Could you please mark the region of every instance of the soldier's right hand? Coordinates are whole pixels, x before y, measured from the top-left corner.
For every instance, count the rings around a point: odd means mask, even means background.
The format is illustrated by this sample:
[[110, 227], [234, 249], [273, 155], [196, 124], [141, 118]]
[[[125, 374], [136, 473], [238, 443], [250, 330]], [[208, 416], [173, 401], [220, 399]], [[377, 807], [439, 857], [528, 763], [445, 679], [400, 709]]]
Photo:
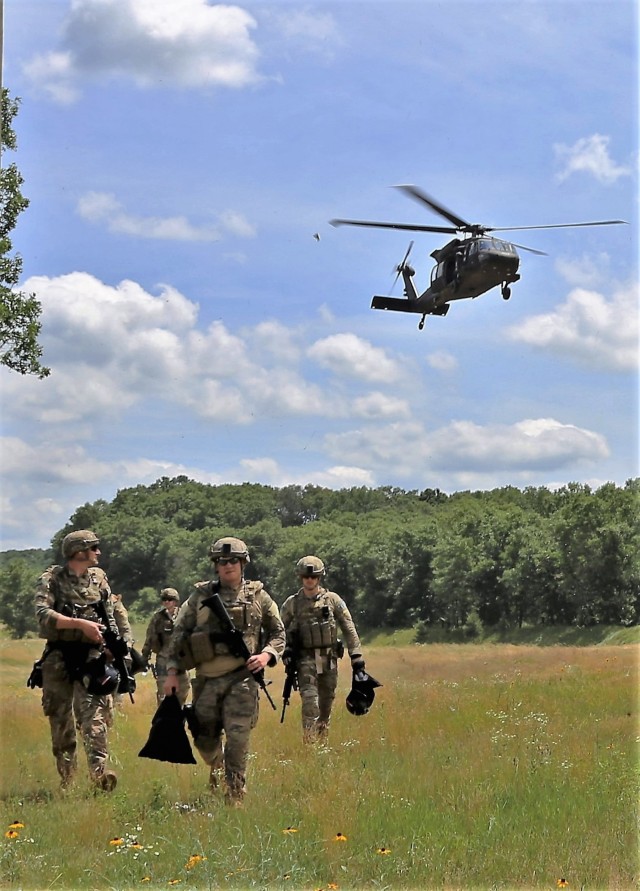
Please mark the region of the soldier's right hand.
[[83, 636], [87, 638], [91, 643], [99, 645], [104, 643], [103, 632], [107, 629], [104, 625], [85, 619], [77, 618], [76, 621], [78, 629], [82, 632]]
[[175, 674], [167, 674], [164, 681], [163, 686], [163, 692], [165, 696], [169, 696], [173, 694], [178, 692], [178, 684], [177, 679]]

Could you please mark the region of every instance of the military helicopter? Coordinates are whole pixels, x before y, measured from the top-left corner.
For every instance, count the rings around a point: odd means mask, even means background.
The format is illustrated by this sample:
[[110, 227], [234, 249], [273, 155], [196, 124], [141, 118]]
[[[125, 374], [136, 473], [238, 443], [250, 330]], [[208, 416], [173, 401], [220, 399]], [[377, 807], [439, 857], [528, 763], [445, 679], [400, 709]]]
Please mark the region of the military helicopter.
[[476, 297], [500, 285], [503, 299], [508, 300], [511, 295], [510, 285], [520, 279], [518, 271], [520, 260], [516, 247], [539, 255], [547, 255], [542, 251], [509, 242], [488, 234], [497, 231], [506, 231], [622, 224], [627, 221], [615, 220], [534, 226], [506, 227], [493, 227], [469, 223], [413, 185], [399, 185], [395, 187], [448, 220], [452, 226], [436, 226], [344, 219], [334, 219], [329, 222], [336, 227], [345, 225], [461, 235], [430, 254], [436, 262], [431, 274], [430, 285], [423, 293], [419, 293], [413, 280], [416, 270], [407, 262], [413, 246], [412, 240], [402, 261], [396, 268], [396, 280], [402, 275], [405, 298], [377, 295], [372, 298], [371, 308], [420, 314], [421, 318], [418, 327], [422, 331], [427, 315], [446, 316], [452, 301]]

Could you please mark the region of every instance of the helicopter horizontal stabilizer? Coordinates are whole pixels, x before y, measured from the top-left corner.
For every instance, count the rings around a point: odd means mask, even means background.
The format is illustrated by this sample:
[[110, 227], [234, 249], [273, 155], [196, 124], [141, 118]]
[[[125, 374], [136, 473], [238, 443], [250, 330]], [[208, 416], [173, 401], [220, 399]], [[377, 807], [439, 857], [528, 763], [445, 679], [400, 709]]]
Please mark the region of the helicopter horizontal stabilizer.
[[372, 298], [371, 308], [375, 309], [388, 310], [411, 313], [420, 313], [421, 311], [415, 305], [415, 303], [405, 298], [397, 298], [377, 295]]

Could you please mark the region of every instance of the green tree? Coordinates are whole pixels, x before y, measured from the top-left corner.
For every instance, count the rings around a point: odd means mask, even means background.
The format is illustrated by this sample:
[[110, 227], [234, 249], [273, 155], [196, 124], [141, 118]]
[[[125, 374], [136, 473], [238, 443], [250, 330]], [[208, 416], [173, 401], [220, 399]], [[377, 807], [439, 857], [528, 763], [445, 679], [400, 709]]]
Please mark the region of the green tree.
[[[0, 167], [0, 364], [23, 375], [32, 374], [41, 379], [49, 375], [50, 369], [41, 364], [42, 349], [39, 344], [41, 306], [35, 295], [15, 290], [22, 271], [22, 258], [16, 254], [12, 256], [12, 245], [10, 234], [14, 229], [19, 215], [30, 204], [20, 191], [24, 180], [14, 162], [6, 166]], [[3, 156], [5, 149], [15, 150], [18, 146], [12, 123], [18, 111], [19, 100], [11, 99], [6, 88], [2, 88], [2, 107], [0, 147]]]
[[18, 560], [14, 560], [4, 569], [0, 573], [0, 620], [7, 628], [12, 638], [17, 639], [24, 637], [28, 632], [35, 632], [37, 629], [34, 611], [34, 575], [25, 562]]

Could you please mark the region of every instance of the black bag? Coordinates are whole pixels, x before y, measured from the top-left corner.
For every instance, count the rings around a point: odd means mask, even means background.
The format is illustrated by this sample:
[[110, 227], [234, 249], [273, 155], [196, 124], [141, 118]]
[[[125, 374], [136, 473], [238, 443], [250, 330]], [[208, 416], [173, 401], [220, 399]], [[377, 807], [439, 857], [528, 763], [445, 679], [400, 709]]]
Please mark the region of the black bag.
[[171, 696], [165, 696], [153, 717], [149, 737], [145, 745], [137, 756], [178, 764], [196, 764], [186, 731], [184, 726], [185, 718], [177, 696], [174, 692]]

